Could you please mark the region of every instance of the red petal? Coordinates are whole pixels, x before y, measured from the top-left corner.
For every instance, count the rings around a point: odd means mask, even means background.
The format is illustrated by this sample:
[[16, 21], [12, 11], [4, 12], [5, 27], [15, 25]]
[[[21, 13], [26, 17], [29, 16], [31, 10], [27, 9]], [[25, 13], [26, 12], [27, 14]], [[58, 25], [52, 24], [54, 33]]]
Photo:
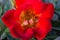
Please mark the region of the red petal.
[[[20, 5], [20, 1], [21, 0], [16, 0], [16, 5], [19, 5], [21, 6], [18, 6], [18, 7], [14, 15], [16, 18], [19, 18], [19, 16], [21, 12], [22, 11], [23, 11], [30, 7], [30, 8], [34, 10], [36, 14], [38, 14], [44, 11], [46, 6], [46, 4], [41, 1], [40, 3], [39, 0], [22, 0], [22, 4]], [[18, 3], [19, 4], [17, 4], [17, 3]]]
[[45, 38], [49, 31], [51, 31], [52, 25], [51, 27], [51, 22], [50, 22], [52, 17], [54, 13], [54, 8], [52, 4], [48, 4], [46, 11], [44, 11], [39, 19], [39, 24], [38, 22], [39, 26], [38, 24], [38, 29], [35, 29], [35, 33], [36, 31], [35, 36], [38, 40], [43, 40]]
[[27, 39], [31, 38], [33, 34], [32, 29], [28, 28], [25, 32], [22, 30], [20, 26], [16, 25], [15, 25], [13, 29], [10, 30], [10, 32], [14, 38], [18, 38]]
[[2, 20], [4, 23], [4, 25], [5, 23], [8, 28], [12, 28], [12, 27], [14, 23], [13, 24], [14, 19], [13, 15], [14, 15], [15, 10], [11, 9], [13, 10], [9, 10], [3, 15]]
[[39, 24], [38, 22], [39, 25], [37, 26], [39, 27], [34, 29], [35, 33], [35, 37], [39, 40], [43, 40], [45, 38], [49, 31], [51, 31], [52, 25], [51, 27], [51, 22], [50, 22], [52, 17], [54, 13], [54, 8], [52, 4], [48, 4], [45, 9], [47, 10], [45, 11], [44, 9], [44, 11], [40, 17], [39, 20]]
[[[2, 18], [2, 22], [3, 20], [4, 24], [6, 24], [6, 25], [9, 29], [11, 34], [12, 34], [13, 37], [18, 38], [31, 38], [32, 34], [33, 34], [32, 29], [28, 28], [30, 29], [27, 29], [25, 33], [23, 31], [21, 27], [19, 26], [21, 25], [17, 23], [14, 15], [15, 10], [10, 10], [6, 12]], [[29, 31], [30, 31], [30, 32], [29, 33]]]
[[16, 0], [16, 6], [18, 7], [25, 3], [29, 3], [33, 1], [35, 2], [39, 1], [37, 2], [42, 2], [42, 0]]
[[24, 3], [26, 1], [24, 0], [16, 0], [16, 6], [18, 7]]
[[54, 12], [54, 6], [52, 4], [48, 4], [48, 5], [45, 11], [42, 13], [41, 18], [43, 18], [44, 20], [44, 18], [48, 19], [52, 19]]
[[35, 33], [36, 31], [35, 36], [38, 40], [41, 40], [45, 38], [49, 31], [50, 33], [51, 29], [51, 26], [52, 28], [50, 21], [51, 20], [44, 19], [40, 19], [39, 25], [40, 23], [39, 28], [35, 29]]

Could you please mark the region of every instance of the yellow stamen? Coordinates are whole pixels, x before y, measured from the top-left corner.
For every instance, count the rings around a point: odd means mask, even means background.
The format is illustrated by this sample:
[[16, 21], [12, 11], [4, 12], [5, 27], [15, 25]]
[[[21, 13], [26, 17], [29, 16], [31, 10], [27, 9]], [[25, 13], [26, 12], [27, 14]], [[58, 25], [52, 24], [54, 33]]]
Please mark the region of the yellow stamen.
[[[39, 20], [37, 19], [42, 15], [40, 14], [36, 15], [36, 13], [35, 15], [33, 10], [23, 10], [20, 14], [20, 18], [19, 16], [20, 20], [21, 26], [26, 29], [27, 28], [31, 28], [36, 27], [36, 23], [37, 24]], [[27, 20], [27, 21], [26, 22], [26, 20]]]

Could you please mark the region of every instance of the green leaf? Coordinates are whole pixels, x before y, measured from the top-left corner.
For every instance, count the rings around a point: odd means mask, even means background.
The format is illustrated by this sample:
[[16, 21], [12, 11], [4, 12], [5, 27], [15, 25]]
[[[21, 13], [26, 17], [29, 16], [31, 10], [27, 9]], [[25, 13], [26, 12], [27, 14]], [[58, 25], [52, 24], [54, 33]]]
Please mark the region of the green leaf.
[[1, 5], [0, 8], [0, 16], [1, 18], [2, 9]]
[[7, 27], [4, 32], [7, 33], [9, 32], [9, 29]]
[[60, 27], [53, 27], [53, 29], [58, 30], [60, 30]]
[[5, 4], [4, 8], [4, 12], [5, 12], [10, 9], [12, 8], [10, 1], [11, 0], [7, 0], [7, 2]]
[[4, 32], [3, 30], [3, 33], [1, 35], [1, 39], [5, 39], [7, 37], [7, 33], [9, 33], [9, 31], [7, 27]]
[[55, 8], [56, 11], [60, 12], [60, 8]]
[[32, 38], [32, 40], [37, 40], [34, 38]]
[[4, 33], [1, 35], [1, 39], [5, 39], [7, 37], [6, 33]]
[[60, 36], [59, 36], [54, 40], [60, 40]]
[[10, 34], [9, 32], [7, 35], [8, 40], [20, 40], [17, 38], [13, 38]]
[[3, 24], [1, 18], [0, 19], [0, 26]]

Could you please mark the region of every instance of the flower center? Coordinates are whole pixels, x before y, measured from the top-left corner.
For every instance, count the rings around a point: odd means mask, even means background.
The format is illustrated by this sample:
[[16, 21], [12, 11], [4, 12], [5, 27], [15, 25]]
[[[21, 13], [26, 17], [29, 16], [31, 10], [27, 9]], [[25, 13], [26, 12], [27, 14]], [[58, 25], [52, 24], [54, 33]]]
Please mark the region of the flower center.
[[32, 28], [37, 26], [35, 26], [38, 22], [38, 15], [34, 14], [34, 11], [32, 10], [25, 10], [27, 11], [22, 11], [20, 15], [21, 21], [20, 19], [21, 25], [23, 28]]

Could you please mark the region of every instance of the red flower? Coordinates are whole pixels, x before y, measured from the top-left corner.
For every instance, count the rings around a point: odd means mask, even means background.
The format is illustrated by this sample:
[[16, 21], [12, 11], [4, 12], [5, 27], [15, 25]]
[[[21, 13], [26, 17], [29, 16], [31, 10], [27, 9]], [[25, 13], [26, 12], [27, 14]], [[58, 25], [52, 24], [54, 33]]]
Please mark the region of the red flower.
[[23, 40], [28, 40], [33, 37], [37, 38], [37, 40], [43, 40], [48, 33], [51, 29], [52, 28], [51, 24], [50, 20], [51, 21], [54, 11], [54, 8], [52, 4], [50, 2], [49, 4], [45, 3], [44, 3], [40, 0], [41, 1], [37, 0], [16, 0], [16, 6], [17, 6], [16, 10], [12, 9], [13, 10], [9, 10], [3, 15], [2, 20], [6, 25], [9, 29], [12, 36], [16, 38], [21, 38]]

